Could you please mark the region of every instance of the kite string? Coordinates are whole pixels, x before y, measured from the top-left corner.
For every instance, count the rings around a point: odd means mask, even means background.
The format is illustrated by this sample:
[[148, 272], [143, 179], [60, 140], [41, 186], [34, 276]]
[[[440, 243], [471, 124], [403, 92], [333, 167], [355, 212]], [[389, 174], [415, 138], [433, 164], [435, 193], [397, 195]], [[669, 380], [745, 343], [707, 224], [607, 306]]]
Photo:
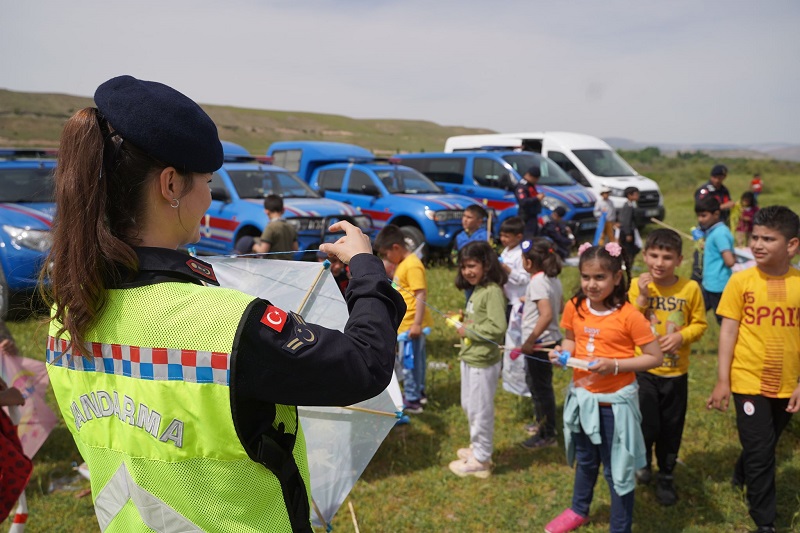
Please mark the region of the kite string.
[[[387, 277], [388, 281], [399, 290], [408, 294], [413, 298], [427, 307], [447, 321], [450, 320], [446, 313], [437, 308], [424, 299], [418, 297], [413, 293], [392, 279]], [[206, 257], [261, 257], [269, 255], [281, 254], [285, 255], [289, 252], [266, 252], [262, 253], [238, 254], [230, 254], [210, 256]], [[505, 350], [504, 346], [486, 337], [462, 324], [465, 330], [471, 333], [483, 341], [494, 345], [501, 350]], [[533, 360], [543, 364], [553, 365], [551, 362], [536, 358], [528, 354], [523, 354], [526, 359]], [[322, 250], [316, 249], [307, 249], [302, 251], [303, 253], [310, 252], [317, 252]]]

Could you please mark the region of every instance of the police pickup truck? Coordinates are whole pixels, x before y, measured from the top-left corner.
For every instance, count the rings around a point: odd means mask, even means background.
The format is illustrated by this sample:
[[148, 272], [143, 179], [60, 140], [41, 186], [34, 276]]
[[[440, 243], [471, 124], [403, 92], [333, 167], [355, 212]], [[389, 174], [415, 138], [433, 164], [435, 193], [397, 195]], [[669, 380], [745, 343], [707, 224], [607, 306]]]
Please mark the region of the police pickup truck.
[[378, 229], [390, 223], [399, 226], [405, 234], [408, 247], [415, 250], [424, 244], [431, 248], [421, 253], [449, 254], [456, 234], [463, 229], [461, 221], [466, 206], [480, 203], [465, 196], [447, 193], [421, 173], [394, 160], [383, 160], [376, 157], [367, 149], [352, 144], [310, 141], [280, 141], [272, 144], [266, 153], [278, 164], [294, 171], [327, 198], [344, 202], [371, 216]]
[[372, 219], [354, 207], [335, 200], [322, 197], [294, 174], [283, 168], [273, 165], [270, 158], [252, 155], [244, 148], [236, 144], [223, 141], [224, 159], [223, 167], [213, 174], [211, 185], [212, 201], [201, 227], [201, 239], [194, 247], [198, 253], [207, 255], [236, 253], [236, 244], [242, 238], [260, 236], [269, 221], [263, 206], [264, 198], [272, 193], [283, 197], [285, 211], [284, 219], [296, 228], [298, 235], [299, 251], [295, 254], [294, 259], [313, 259], [313, 255], [305, 251], [315, 251], [321, 243], [337, 239], [341, 235], [328, 233], [328, 227], [336, 221], [346, 220], [361, 228], [364, 233], [370, 235], [374, 233]]
[[37, 286], [39, 274], [51, 246], [50, 230], [55, 207], [53, 201], [53, 171], [55, 167], [55, 151], [31, 149], [0, 149], [0, 319], [4, 319], [10, 309], [30, 309], [29, 298]]

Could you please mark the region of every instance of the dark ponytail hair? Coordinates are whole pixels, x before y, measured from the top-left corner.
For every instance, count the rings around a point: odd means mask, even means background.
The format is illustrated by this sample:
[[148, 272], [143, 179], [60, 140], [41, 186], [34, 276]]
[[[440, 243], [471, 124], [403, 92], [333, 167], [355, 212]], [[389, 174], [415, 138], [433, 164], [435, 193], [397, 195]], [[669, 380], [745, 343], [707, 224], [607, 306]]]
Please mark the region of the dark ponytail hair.
[[496, 283], [501, 286], [505, 284], [508, 278], [507, 274], [500, 265], [497, 253], [487, 241], [473, 241], [464, 246], [458, 253], [458, 269], [455, 283], [457, 288], [461, 290], [465, 290], [473, 286], [463, 277], [461, 270], [463, 263], [467, 260], [472, 260], [482, 263], [484, 270], [484, 278], [477, 284], [482, 286], [492, 282]]
[[[627, 262], [625, 251], [620, 248], [618, 256], [612, 256], [606, 248], [602, 246], [594, 246], [585, 250], [579, 257], [579, 271], [582, 271], [583, 266], [586, 262], [595, 260], [599, 262], [604, 270], [611, 271], [613, 276], [618, 272], [622, 272], [621, 282], [615, 286], [612, 292], [603, 302], [604, 306], [610, 309], [622, 306], [628, 299], [628, 291], [630, 284], [630, 280], [626, 266]], [[580, 310], [582, 302], [587, 298], [580, 285], [575, 294], [571, 299], [576, 308], [578, 315], [582, 317]]]
[[543, 271], [547, 277], [556, 277], [561, 273], [562, 267], [561, 259], [555, 250], [554, 245], [548, 238], [536, 237], [529, 241], [523, 241], [521, 244], [522, 251], [525, 258], [532, 262], [536, 271]]
[[[94, 107], [88, 107], [77, 112], [66, 122], [61, 138], [55, 175], [55, 200], [57, 207], [52, 229], [53, 243], [46, 262], [53, 269], [41, 272], [40, 280], [49, 280], [49, 286], [43, 282], [45, 300], [55, 308], [52, 317], [61, 324], [56, 336], [69, 332], [73, 353], [83, 354], [86, 335], [105, 304], [107, 287], [138, 271], [138, 259], [132, 247], [140, 243], [138, 228], [142, 222], [147, 200], [147, 188], [167, 165], [150, 156], [122, 138]], [[189, 191], [193, 182], [191, 174], [181, 174], [185, 194]]]

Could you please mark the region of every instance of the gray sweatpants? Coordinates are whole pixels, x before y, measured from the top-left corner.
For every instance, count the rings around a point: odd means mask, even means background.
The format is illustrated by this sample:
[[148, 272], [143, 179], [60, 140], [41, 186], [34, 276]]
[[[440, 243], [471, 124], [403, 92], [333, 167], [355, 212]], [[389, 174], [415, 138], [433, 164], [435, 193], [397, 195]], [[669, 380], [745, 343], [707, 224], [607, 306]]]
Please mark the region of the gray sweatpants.
[[460, 368], [461, 372], [461, 405], [468, 418], [470, 430], [470, 440], [475, 458], [482, 463], [490, 460], [493, 451], [494, 415], [494, 399], [502, 364], [500, 363], [484, 368], [473, 367], [461, 360]]

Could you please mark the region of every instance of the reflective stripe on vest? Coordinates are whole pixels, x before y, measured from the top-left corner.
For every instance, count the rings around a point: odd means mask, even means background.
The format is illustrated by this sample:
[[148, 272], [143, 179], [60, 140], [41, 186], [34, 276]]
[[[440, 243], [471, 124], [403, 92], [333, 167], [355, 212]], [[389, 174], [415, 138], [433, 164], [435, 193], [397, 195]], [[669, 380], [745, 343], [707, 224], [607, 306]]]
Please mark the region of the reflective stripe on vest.
[[105, 531], [116, 516], [128, 502], [132, 501], [145, 525], [156, 531], [164, 533], [178, 533], [199, 532], [203, 530], [197, 526], [155, 496], [138, 486], [131, 477], [125, 464], [123, 463], [98, 495], [94, 502], [95, 510], [101, 531]]

